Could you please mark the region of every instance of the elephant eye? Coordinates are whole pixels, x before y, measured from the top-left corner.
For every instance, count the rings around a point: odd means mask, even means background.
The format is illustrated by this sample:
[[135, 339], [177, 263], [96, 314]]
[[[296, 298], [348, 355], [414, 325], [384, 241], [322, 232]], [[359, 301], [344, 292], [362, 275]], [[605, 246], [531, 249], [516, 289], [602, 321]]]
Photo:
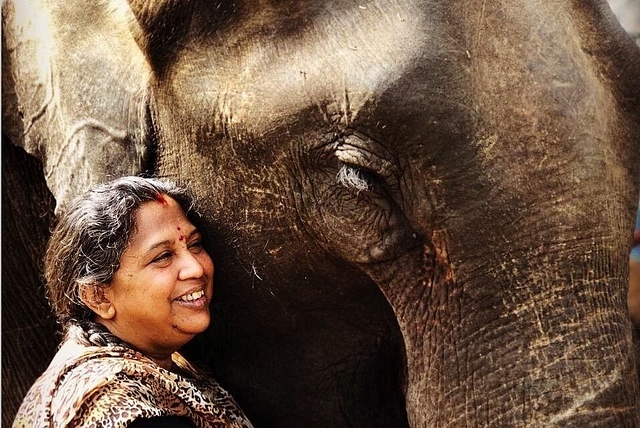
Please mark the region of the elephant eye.
[[357, 130], [349, 129], [339, 133], [320, 135], [320, 144], [305, 152], [304, 165], [309, 165], [311, 174], [299, 181], [305, 190], [299, 193], [301, 206], [310, 208], [309, 212], [303, 210], [305, 229], [314, 234], [331, 253], [337, 254], [353, 263], [364, 264], [376, 263], [389, 260], [416, 242], [411, 236], [413, 230], [403, 211], [402, 162], [390, 148]]
[[334, 153], [340, 165], [336, 176], [337, 182], [345, 187], [353, 190], [357, 193], [364, 192], [374, 192], [382, 194], [386, 191], [396, 190], [397, 170], [382, 154], [389, 154], [376, 143], [365, 137], [352, 134], [345, 137], [335, 145]]
[[354, 190], [359, 193], [373, 190], [379, 182], [380, 178], [374, 172], [354, 165], [343, 164], [340, 168], [337, 174], [337, 181], [344, 186]]

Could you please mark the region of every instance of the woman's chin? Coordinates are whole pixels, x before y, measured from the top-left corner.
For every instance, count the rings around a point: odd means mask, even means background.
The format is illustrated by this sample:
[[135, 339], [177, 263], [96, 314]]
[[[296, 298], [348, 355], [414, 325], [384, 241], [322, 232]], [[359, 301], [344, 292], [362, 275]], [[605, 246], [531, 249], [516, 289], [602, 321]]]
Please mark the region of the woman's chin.
[[210, 317], [207, 312], [206, 316], [203, 314], [197, 317], [191, 317], [187, 320], [184, 320], [175, 324], [174, 328], [183, 334], [194, 335], [204, 332], [208, 327], [210, 323]]

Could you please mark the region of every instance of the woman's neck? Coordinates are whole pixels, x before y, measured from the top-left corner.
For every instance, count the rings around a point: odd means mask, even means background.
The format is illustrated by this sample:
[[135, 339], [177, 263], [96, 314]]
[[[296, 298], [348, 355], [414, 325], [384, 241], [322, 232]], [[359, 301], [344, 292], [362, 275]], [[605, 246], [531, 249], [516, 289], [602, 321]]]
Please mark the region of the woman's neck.
[[165, 369], [170, 371], [174, 371], [173, 362], [171, 354], [167, 355], [152, 355], [147, 353], [141, 352], [141, 353], [149, 358], [153, 361], [159, 366]]
[[78, 324], [82, 330], [84, 339], [91, 345], [98, 346], [103, 346], [116, 345], [132, 349], [144, 355], [153, 361], [159, 366], [167, 370], [173, 371], [173, 366], [172, 353], [150, 353], [143, 350], [139, 349], [118, 337], [117, 335], [110, 331], [108, 327], [101, 323], [94, 321], [83, 321]]

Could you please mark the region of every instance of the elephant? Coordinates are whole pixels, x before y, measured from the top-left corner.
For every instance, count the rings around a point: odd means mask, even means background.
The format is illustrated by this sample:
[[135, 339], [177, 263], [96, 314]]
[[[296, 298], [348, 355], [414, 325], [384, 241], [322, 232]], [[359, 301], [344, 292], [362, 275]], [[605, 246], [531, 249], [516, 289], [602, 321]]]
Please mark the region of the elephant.
[[609, 0], [609, 3], [615, 15], [617, 16], [625, 30], [630, 33], [640, 46], [640, 3], [636, 0]]
[[[3, 235], [3, 298], [16, 289], [24, 293], [3, 300], [3, 337], [17, 347], [38, 343], [40, 355], [27, 359], [3, 346], [3, 380], [13, 373], [3, 391], [3, 420], [10, 420], [26, 389], [55, 347], [54, 327], [47, 317], [36, 267], [56, 212], [87, 187], [115, 176], [142, 172], [172, 179], [191, 188], [204, 215], [203, 234], [216, 266], [212, 326], [184, 351], [209, 371], [236, 398], [256, 427], [293, 427], [640, 426], [640, 395], [632, 326], [626, 307], [627, 279], [640, 176], [640, 51], [604, 1], [478, 0], [333, 0], [101, 1], [5, 0], [3, 7], [3, 209], [6, 201], [15, 234]], [[35, 274], [25, 275], [30, 266], [9, 265], [27, 253]]]

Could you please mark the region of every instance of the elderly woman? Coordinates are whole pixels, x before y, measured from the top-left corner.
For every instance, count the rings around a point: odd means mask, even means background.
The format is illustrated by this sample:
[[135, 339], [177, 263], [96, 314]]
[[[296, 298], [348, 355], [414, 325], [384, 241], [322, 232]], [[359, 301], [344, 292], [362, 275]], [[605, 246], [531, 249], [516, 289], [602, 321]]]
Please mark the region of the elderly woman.
[[214, 265], [203, 246], [192, 201], [186, 191], [167, 181], [137, 177], [124, 177], [96, 188], [76, 200], [59, 219], [50, 239], [45, 259], [45, 275], [50, 303], [64, 331], [64, 340], [49, 367], [27, 393], [14, 422], [14, 427], [252, 427], [232, 398], [213, 380], [202, 375], [176, 351], [209, 326], [210, 319], [209, 304], [212, 296]]

